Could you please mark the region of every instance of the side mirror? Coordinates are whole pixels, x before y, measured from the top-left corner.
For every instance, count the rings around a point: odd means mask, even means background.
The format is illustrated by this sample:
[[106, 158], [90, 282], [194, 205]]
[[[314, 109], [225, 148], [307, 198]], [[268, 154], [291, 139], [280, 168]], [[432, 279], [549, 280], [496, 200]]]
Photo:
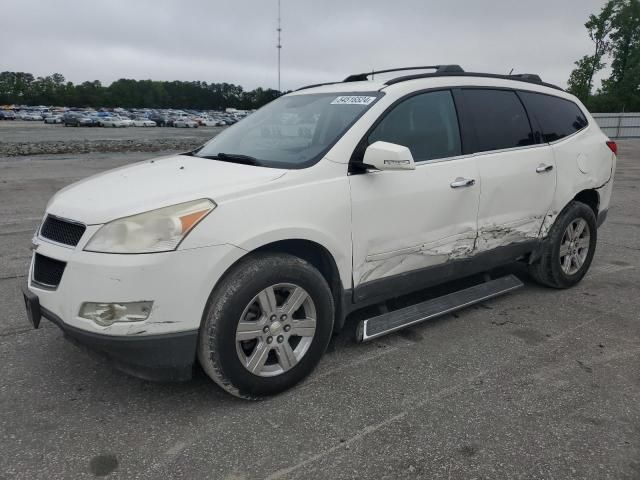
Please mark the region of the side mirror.
[[369, 166], [378, 170], [415, 170], [415, 164], [410, 150], [406, 147], [401, 145], [381, 141], [377, 141], [367, 147], [364, 154], [363, 162], [365, 166]]

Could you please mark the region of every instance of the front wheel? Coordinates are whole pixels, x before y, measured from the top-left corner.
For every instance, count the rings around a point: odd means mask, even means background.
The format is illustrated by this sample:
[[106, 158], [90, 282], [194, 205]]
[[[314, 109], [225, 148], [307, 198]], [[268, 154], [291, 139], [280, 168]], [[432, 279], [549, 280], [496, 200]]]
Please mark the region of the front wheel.
[[538, 283], [555, 288], [568, 288], [578, 283], [586, 274], [594, 256], [597, 240], [597, 227], [595, 214], [591, 208], [584, 203], [572, 201], [562, 212], [556, 220], [545, 241], [540, 259], [528, 267], [531, 275]]
[[208, 301], [199, 335], [198, 358], [205, 372], [221, 387], [235, 396], [250, 399], [275, 394], [292, 387], [308, 375], [316, 367], [330, 340], [334, 317], [333, 297], [326, 281], [317, 269], [304, 260], [290, 254], [256, 254], [240, 261], [221, 281], [213, 291]]

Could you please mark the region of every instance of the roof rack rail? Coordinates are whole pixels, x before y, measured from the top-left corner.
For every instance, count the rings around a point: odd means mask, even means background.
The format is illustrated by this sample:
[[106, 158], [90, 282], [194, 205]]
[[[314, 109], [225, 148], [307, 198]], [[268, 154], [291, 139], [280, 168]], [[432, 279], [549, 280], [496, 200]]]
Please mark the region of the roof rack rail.
[[562, 91], [565, 91], [560, 87], [543, 81], [538, 74], [521, 74], [507, 75], [486, 73], [470, 72], [462, 72], [448, 71], [446, 72], [439, 72], [420, 74], [407, 75], [390, 79], [384, 82], [387, 86], [402, 82], [416, 79], [449, 76], [478, 77], [510, 80], [536, 84]]
[[376, 74], [388, 73], [392, 72], [414, 70], [435, 70], [435, 73], [458, 72], [465, 72], [459, 65], [451, 65], [439, 65], [427, 66], [405, 67], [381, 70], [364, 73], [353, 74], [344, 79], [343, 82], [367, 81], [369, 76], [372, 76]]
[[523, 74], [513, 74], [509, 76], [517, 78], [533, 82], [543, 83], [541, 78], [539, 75], [535, 74], [530, 74], [527, 73]]
[[470, 72], [466, 72], [458, 65], [442, 65], [411, 67], [405, 67], [375, 71], [350, 75], [341, 82], [329, 82], [305, 86], [295, 90], [297, 91], [319, 86], [368, 80], [369, 76], [377, 74], [413, 70], [435, 70], [434, 72], [428, 73], [419, 73], [395, 77], [385, 81], [384, 85], [388, 86], [393, 84], [416, 79], [446, 76], [454, 76], [477, 77], [511, 80], [537, 84], [558, 90], [565, 91], [561, 87], [542, 81], [541, 77], [537, 74], [528, 73], [507, 75], [486, 73]]

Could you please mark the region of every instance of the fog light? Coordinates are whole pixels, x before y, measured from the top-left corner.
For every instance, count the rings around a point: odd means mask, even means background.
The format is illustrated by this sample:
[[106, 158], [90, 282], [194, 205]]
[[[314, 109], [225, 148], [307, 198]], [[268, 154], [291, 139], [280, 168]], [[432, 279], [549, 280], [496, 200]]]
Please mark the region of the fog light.
[[102, 326], [108, 326], [118, 322], [134, 322], [146, 320], [149, 316], [153, 303], [152, 301], [141, 301], [139, 302], [111, 303], [104, 303], [86, 302], [82, 304], [79, 312], [79, 316], [86, 319], [91, 320]]

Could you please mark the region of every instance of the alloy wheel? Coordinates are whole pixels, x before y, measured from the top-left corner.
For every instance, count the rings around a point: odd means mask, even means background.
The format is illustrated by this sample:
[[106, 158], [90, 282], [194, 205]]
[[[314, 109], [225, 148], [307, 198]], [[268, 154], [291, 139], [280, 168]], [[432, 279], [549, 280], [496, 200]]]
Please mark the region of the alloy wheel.
[[578, 272], [584, 263], [589, 252], [590, 244], [590, 230], [586, 221], [582, 218], [578, 218], [569, 223], [563, 235], [560, 247], [559, 259], [563, 272], [568, 275], [573, 275]]
[[299, 363], [310, 347], [315, 334], [317, 317], [315, 305], [310, 295], [300, 286], [288, 283], [283, 283], [270, 286], [258, 293], [245, 308], [238, 323], [236, 331], [236, 351], [241, 362], [247, 370], [258, 376], [271, 377], [285, 373]]

